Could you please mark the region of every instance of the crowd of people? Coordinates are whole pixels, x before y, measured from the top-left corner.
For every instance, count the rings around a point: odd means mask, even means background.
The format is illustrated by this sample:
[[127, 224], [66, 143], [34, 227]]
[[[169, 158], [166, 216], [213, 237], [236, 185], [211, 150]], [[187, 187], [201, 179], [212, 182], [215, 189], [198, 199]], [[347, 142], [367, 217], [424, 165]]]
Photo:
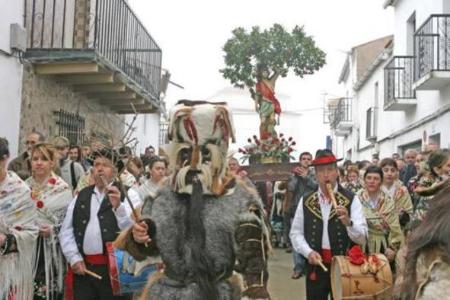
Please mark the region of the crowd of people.
[[[188, 267], [182, 275], [166, 260], [173, 255], [175, 263], [181, 263], [177, 246], [187, 235], [193, 238], [185, 242], [201, 254], [205, 246], [213, 247], [208, 253], [218, 251], [215, 245], [205, 244], [205, 230], [215, 231], [214, 239], [220, 239], [227, 225], [213, 226], [224, 208], [237, 218], [228, 220], [234, 226], [242, 221], [243, 231], [230, 231], [238, 243], [261, 242], [237, 258], [243, 271], [248, 263], [257, 272], [246, 277], [247, 282], [254, 282], [247, 291], [256, 298], [267, 298], [267, 240], [275, 247], [281, 247], [294, 254], [292, 280], [306, 276], [307, 299], [327, 299], [331, 289], [329, 272], [317, 267], [323, 264], [329, 269], [333, 255], [347, 255], [352, 245], [359, 245], [366, 255], [382, 253], [389, 263], [396, 281], [391, 295], [398, 299], [412, 299], [416, 296], [437, 295], [443, 291], [438, 274], [447, 285], [450, 275], [448, 219], [444, 214], [449, 208], [450, 152], [445, 149], [432, 149], [422, 152], [407, 150], [402, 158], [396, 153], [390, 157], [357, 162], [343, 161], [342, 166], [330, 150], [318, 150], [314, 157], [309, 151], [301, 153], [298, 164], [289, 180], [284, 182], [253, 184], [235, 158], [227, 157], [226, 170], [210, 172], [200, 167], [211, 178], [202, 183], [191, 172], [183, 173], [188, 155], [195, 162], [195, 152], [183, 152], [183, 146], [177, 159], [179, 178], [173, 177], [172, 183], [178, 194], [162, 193], [171, 207], [161, 206], [161, 202], [153, 209], [153, 199], [161, 196], [161, 189], [169, 180], [168, 158], [157, 156], [151, 146], [138, 158], [127, 146], [114, 149], [95, 140], [89, 145], [71, 145], [66, 137], [57, 137], [48, 142], [40, 132], [31, 132], [26, 139], [26, 151], [11, 161], [7, 140], [0, 138], [0, 299], [131, 299], [131, 296], [113, 296], [105, 247], [107, 242], [117, 241], [119, 233], [123, 233], [122, 246], [139, 260], [156, 254], [158, 263], [165, 262], [168, 276], [188, 276], [195, 282], [207, 273], [191, 274]], [[226, 189], [235, 193], [238, 204], [248, 197], [250, 215], [246, 213], [234, 215], [235, 206], [227, 208], [221, 201], [212, 202], [220, 208], [212, 214], [208, 229], [194, 222], [206, 217], [201, 212], [212, 207], [207, 197], [227, 197]], [[203, 195], [206, 204], [200, 208], [193, 202], [186, 206], [184, 198], [191, 193], [193, 201], [206, 186], [212, 191]], [[201, 150], [209, 167], [220, 166], [211, 156], [212, 148]], [[260, 191], [261, 203], [244, 189], [239, 182]], [[215, 270], [211, 277], [228, 278], [231, 274], [227, 264], [226, 269]], [[185, 215], [185, 223], [166, 218], [173, 213]], [[271, 225], [271, 238], [268, 233], [259, 217], [269, 220]], [[200, 265], [207, 264], [202, 257], [184, 257]], [[153, 295], [165, 294], [156, 288], [170, 290], [163, 279], [164, 285], [154, 288]], [[220, 261], [229, 254], [226, 248], [215, 259]], [[212, 295], [220, 294], [225, 287], [218, 284]], [[154, 242], [156, 221], [159, 229], [158, 244]], [[203, 243], [194, 242], [196, 234], [203, 234]], [[246, 231], [245, 226], [259, 228], [256, 232]], [[220, 182], [215, 174], [220, 174], [226, 178]], [[196, 225], [203, 230], [190, 233]], [[159, 249], [166, 251], [161, 257]], [[246, 238], [253, 234], [258, 238]], [[183, 281], [188, 288], [191, 283]]]
[[[329, 274], [317, 267], [319, 261], [326, 265], [331, 263], [330, 256], [341, 255], [348, 255], [348, 246], [341, 249], [337, 246], [359, 244], [366, 255], [380, 253], [385, 255], [395, 276], [395, 286], [392, 292], [393, 299], [414, 299], [416, 293], [423, 295], [439, 295], [439, 281], [448, 283], [450, 273], [439, 274], [444, 278], [436, 278], [436, 275], [420, 275], [412, 270], [412, 261], [416, 262], [421, 251], [427, 251], [434, 247], [441, 249], [441, 255], [433, 258], [444, 261], [448, 269], [448, 249], [449, 237], [441, 236], [441, 240], [432, 240], [430, 231], [430, 241], [418, 234], [423, 232], [422, 226], [433, 223], [434, 215], [429, 215], [430, 208], [438, 202], [435, 198], [444, 198], [441, 204], [450, 200], [447, 187], [450, 182], [450, 151], [446, 149], [438, 149], [434, 146], [422, 152], [412, 149], [406, 151], [403, 158], [397, 153], [380, 160], [376, 154], [371, 161], [362, 161], [354, 162], [347, 160], [340, 164], [331, 152], [325, 153], [317, 153], [315, 160], [310, 152], [301, 153], [298, 165], [287, 182], [276, 182], [272, 200], [266, 198], [266, 203], [271, 206], [270, 219], [274, 234], [272, 240], [275, 247], [286, 248], [286, 252], [293, 252], [293, 272], [291, 278], [296, 279], [306, 275], [307, 299], [327, 299], [331, 287]], [[333, 208], [341, 222], [345, 228], [335, 226], [330, 198], [333, 193], [338, 200], [338, 206]], [[409, 245], [416, 245], [419, 240], [427, 244], [428, 249], [411, 249]], [[431, 280], [429, 276], [433, 276], [434, 285], [426, 289], [426, 282]], [[334, 191], [331, 195], [324, 184], [331, 183]], [[441, 220], [436, 220], [436, 230], [442, 230]], [[341, 201], [350, 205], [342, 205], [339, 201], [340, 197], [347, 200]], [[338, 241], [333, 238], [334, 234], [340, 236]], [[351, 216], [351, 222], [347, 223], [347, 216]], [[427, 267], [431, 265], [432, 260], [426, 262]], [[417, 299], [439, 299], [423, 297]]]
[[[131, 201], [132, 205], [138, 207], [149, 196], [155, 195], [157, 189], [167, 177], [167, 159], [156, 156], [154, 147], [149, 146], [141, 157], [133, 156], [129, 148], [111, 149], [95, 138], [90, 145], [71, 145], [66, 137], [59, 136], [48, 142], [41, 133], [34, 131], [27, 136], [25, 152], [9, 162], [10, 154], [7, 140], [0, 138], [0, 254], [0, 271], [2, 275], [0, 281], [0, 299], [122, 299], [112, 296], [108, 272], [105, 268], [106, 262], [99, 261], [95, 254], [104, 253], [104, 242], [115, 240], [119, 231], [132, 225], [131, 206], [123, 200], [124, 192]], [[102, 275], [101, 282], [91, 281], [83, 275], [87, 269]], [[104, 210], [104, 205], [111, 206], [114, 210]], [[109, 201], [103, 203], [106, 193]], [[67, 272], [67, 261], [71, 267]]]
[[[171, 124], [169, 155], [157, 156], [153, 147], [148, 147], [145, 154], [138, 157], [128, 147], [108, 145], [95, 138], [90, 145], [70, 145], [68, 139], [61, 136], [48, 140], [38, 132], [29, 133], [26, 140], [26, 150], [11, 162], [8, 141], [0, 137], [0, 299], [28, 300], [33, 299], [117, 300], [126, 299], [242, 299], [270, 299], [267, 289], [267, 261], [270, 248], [269, 228], [265, 222], [261, 200], [249, 185], [240, 181], [228, 168], [226, 155], [230, 139], [234, 141], [234, 131], [226, 104], [185, 101], [175, 105], [176, 113]], [[151, 276], [140, 279], [141, 271]]]

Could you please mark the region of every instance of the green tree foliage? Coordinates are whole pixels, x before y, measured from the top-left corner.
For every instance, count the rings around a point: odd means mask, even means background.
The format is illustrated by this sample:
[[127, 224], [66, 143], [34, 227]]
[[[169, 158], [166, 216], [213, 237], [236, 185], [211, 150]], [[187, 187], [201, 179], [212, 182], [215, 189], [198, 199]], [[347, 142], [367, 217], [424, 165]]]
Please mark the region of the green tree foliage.
[[321, 68], [325, 63], [325, 58], [326, 54], [316, 46], [312, 37], [306, 35], [302, 27], [296, 26], [290, 34], [280, 24], [274, 24], [270, 29], [262, 31], [257, 25], [249, 32], [240, 27], [233, 30], [233, 37], [228, 40], [224, 46], [226, 67], [220, 70], [224, 78], [229, 79], [234, 86], [241, 88], [248, 87], [254, 97], [254, 89], [255, 84], [258, 79], [260, 70], [264, 69], [274, 74], [286, 77], [291, 68], [296, 75], [302, 77], [305, 75], [312, 74]]

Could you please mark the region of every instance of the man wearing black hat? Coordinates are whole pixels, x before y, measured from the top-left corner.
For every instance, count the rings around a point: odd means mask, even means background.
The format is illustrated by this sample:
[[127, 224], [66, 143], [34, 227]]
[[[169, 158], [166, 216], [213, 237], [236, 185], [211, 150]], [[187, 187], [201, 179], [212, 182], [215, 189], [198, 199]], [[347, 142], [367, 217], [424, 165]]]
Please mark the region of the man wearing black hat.
[[[294, 249], [308, 259], [307, 268], [307, 278], [306, 285], [307, 299], [326, 300], [331, 291], [330, 275], [318, 266], [322, 263], [329, 271], [332, 257], [338, 255], [344, 255], [353, 243], [364, 244], [367, 236], [367, 226], [359, 199], [352, 193], [346, 190], [337, 182], [338, 178], [337, 159], [329, 149], [316, 151], [316, 156], [312, 163], [315, 168], [316, 177], [319, 185], [318, 190], [304, 196], [300, 201], [291, 228], [290, 236]], [[330, 190], [334, 194], [335, 202], [330, 194]]]
[[[92, 173], [95, 179], [95, 185], [83, 188], [69, 206], [59, 236], [63, 252], [71, 268], [68, 275], [68, 282], [73, 281], [73, 299], [128, 299], [124, 297], [113, 296], [107, 266], [108, 258], [106, 254], [105, 243], [114, 241], [119, 232], [132, 224], [131, 216], [131, 208], [124, 199], [124, 194], [119, 190], [118, 186], [114, 181], [117, 175], [116, 161], [118, 156], [114, 151], [105, 148], [94, 153], [94, 159]], [[99, 280], [86, 274], [86, 270], [93, 271], [103, 278]], [[130, 199], [134, 205], [138, 205], [139, 199]], [[66, 298], [69, 290], [66, 289]]]

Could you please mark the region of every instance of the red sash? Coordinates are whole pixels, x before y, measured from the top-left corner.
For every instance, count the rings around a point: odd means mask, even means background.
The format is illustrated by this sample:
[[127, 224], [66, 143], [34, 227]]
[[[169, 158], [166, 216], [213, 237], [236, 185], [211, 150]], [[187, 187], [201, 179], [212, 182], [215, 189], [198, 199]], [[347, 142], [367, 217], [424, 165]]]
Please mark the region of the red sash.
[[[65, 286], [65, 300], [73, 300], [73, 292], [74, 274], [72, 269], [70, 265], [69, 264], [65, 280], [66, 285]], [[108, 263], [108, 256], [103, 254], [100, 254], [96, 255], [86, 255], [84, 258], [85, 263], [87, 263], [93, 265], [107, 265]]]
[[262, 81], [258, 81], [256, 84], [256, 91], [260, 93], [265, 98], [271, 101], [274, 106], [274, 110], [276, 114], [280, 115], [281, 111], [281, 107], [279, 102], [274, 93], [271, 89], [266, 83]]

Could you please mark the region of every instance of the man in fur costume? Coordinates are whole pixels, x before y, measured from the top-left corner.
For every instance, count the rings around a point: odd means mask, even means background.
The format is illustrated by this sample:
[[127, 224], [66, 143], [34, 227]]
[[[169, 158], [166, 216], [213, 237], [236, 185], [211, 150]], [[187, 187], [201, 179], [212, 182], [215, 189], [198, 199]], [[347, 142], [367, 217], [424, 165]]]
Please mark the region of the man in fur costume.
[[400, 292], [395, 296], [399, 299], [412, 299], [423, 300], [448, 299], [450, 287], [450, 191], [449, 181], [442, 188], [440, 192], [434, 197], [427, 215], [418, 227], [414, 229], [410, 236], [407, 246], [406, 267], [400, 276], [403, 276], [403, 282]]
[[[146, 293], [146, 299], [220, 300], [249, 299], [270, 299], [266, 286], [268, 277], [267, 268], [268, 234], [261, 202], [255, 190], [249, 187], [228, 173], [226, 156], [230, 139], [234, 141], [234, 132], [230, 113], [225, 103], [194, 102], [183, 100], [176, 105], [171, 113], [169, 132], [170, 148], [170, 165], [173, 169], [172, 176], [165, 186], [160, 189], [154, 199], [148, 198], [143, 205], [141, 221], [122, 234], [118, 243], [139, 261], [149, 256], [160, 255], [165, 265], [164, 274], [150, 279]], [[241, 289], [233, 270], [242, 274], [244, 290]]]

